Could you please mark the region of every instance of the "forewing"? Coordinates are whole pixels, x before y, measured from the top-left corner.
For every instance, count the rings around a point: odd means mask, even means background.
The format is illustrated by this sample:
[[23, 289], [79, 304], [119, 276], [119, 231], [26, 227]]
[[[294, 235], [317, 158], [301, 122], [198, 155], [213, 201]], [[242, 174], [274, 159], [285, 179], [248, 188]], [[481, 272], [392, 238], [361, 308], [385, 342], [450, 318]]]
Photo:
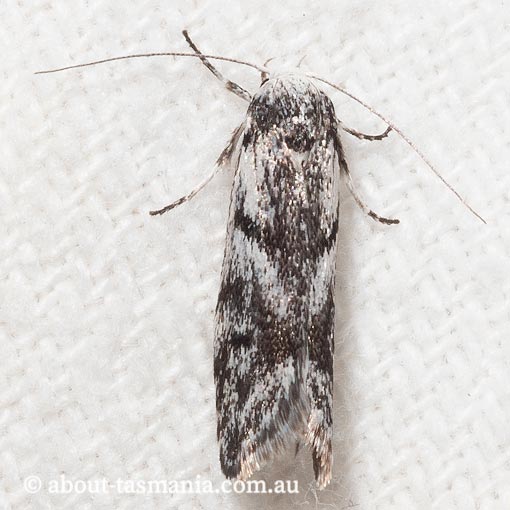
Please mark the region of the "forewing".
[[312, 448], [316, 478], [322, 487], [329, 481], [331, 470], [331, 408], [335, 254], [338, 225], [338, 172], [335, 166], [335, 139], [327, 133], [309, 145], [305, 153], [288, 147], [285, 131], [275, 128], [256, 137], [245, 135], [232, 190], [228, 230], [216, 317], [214, 367], [221, 467], [227, 477], [248, 477], [293, 438], [304, 438]]

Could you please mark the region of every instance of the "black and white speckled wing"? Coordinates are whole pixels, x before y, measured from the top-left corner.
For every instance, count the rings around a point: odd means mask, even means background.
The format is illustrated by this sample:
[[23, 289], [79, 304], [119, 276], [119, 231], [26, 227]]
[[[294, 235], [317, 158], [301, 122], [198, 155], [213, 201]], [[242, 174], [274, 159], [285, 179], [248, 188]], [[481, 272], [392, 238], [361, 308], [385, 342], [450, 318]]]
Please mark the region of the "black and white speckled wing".
[[308, 80], [289, 76], [268, 80], [254, 97], [248, 110], [232, 191], [227, 237], [216, 316], [214, 355], [214, 369], [221, 467], [227, 477], [245, 479], [275, 455], [290, 439], [303, 439], [311, 446], [316, 479], [321, 488], [330, 481], [332, 458], [331, 453], [335, 260], [338, 225], [339, 172], [334, 159], [339, 148], [336, 133], [336, 119], [332, 102]]

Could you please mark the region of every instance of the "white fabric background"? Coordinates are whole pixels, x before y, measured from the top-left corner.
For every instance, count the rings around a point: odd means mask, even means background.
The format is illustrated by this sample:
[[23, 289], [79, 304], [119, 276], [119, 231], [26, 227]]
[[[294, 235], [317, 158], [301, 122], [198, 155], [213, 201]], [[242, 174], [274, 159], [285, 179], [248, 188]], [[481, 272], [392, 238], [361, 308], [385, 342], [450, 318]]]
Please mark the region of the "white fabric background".
[[[0, 4], [2, 64], [0, 212], [1, 218], [0, 326], [2, 347], [0, 375], [0, 506], [5, 509], [290, 508], [304, 504], [330, 508], [502, 510], [510, 506], [510, 347], [509, 343], [510, 97], [510, 5], [494, 0], [420, 1], [229, 1], [4, 1]], [[217, 459], [212, 362], [213, 313], [218, 289], [229, 196], [230, 172], [223, 173], [196, 200], [163, 217], [150, 218], [148, 212], [186, 193], [208, 173], [247, 108], [196, 61], [159, 59], [126, 62], [46, 76], [33, 76], [32, 71], [109, 56], [152, 50], [187, 50], [180, 29], [187, 28], [202, 50], [262, 63], [272, 56], [271, 69], [300, 66], [344, 85], [394, 120], [487, 220], [487, 227], [474, 218], [395, 135], [383, 142], [362, 142], [343, 136], [352, 174], [367, 202], [381, 214], [401, 218], [400, 226], [382, 226], [365, 217], [344, 190], [338, 264], [335, 394], [334, 482], [317, 496], [309, 487], [313, 477], [308, 450], [290, 454], [261, 473], [262, 479], [298, 478], [301, 490], [298, 495], [203, 495], [49, 494], [45, 487], [33, 496], [24, 491], [23, 479], [34, 474], [46, 482], [63, 474], [70, 479], [209, 479], [217, 486], [223, 480]], [[368, 132], [384, 130], [382, 123], [335, 91], [326, 89], [335, 102], [338, 116], [349, 125]], [[260, 77], [248, 68], [218, 63], [225, 74], [255, 92]]]

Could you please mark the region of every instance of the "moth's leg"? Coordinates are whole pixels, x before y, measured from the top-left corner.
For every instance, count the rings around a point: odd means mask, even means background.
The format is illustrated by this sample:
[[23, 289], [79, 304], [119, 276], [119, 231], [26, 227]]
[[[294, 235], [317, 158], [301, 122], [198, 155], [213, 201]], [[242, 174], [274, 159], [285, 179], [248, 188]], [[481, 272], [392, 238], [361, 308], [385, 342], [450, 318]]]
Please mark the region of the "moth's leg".
[[217, 166], [221, 166], [227, 163], [230, 163], [233, 154], [235, 150], [239, 140], [244, 130], [245, 125], [243, 121], [243, 123], [235, 129], [229, 142], [218, 158], [216, 164]]
[[397, 219], [391, 219], [380, 216], [377, 214], [366, 205], [357, 193], [354, 186], [343, 151], [341, 144], [339, 139], [337, 139], [337, 145], [336, 150], [338, 157], [340, 167], [345, 173], [347, 180], [347, 186], [351, 194], [360, 208], [373, 219], [385, 224], [398, 224], [400, 221]]
[[219, 157], [211, 174], [194, 189], [191, 192], [159, 210], [150, 211], [150, 215], [161, 215], [189, 201], [205, 187], [226, 164], [230, 163], [231, 159], [244, 128], [244, 122], [235, 130], [229, 142]]
[[392, 131], [392, 127], [388, 127], [383, 133], [376, 135], [370, 135], [359, 132], [353, 129], [349, 128], [339, 121], [339, 124], [343, 130], [359, 139], [373, 141], [377, 140], [381, 140], [387, 137], [390, 132]]
[[182, 32], [186, 40], [189, 45], [197, 55], [199, 55], [201, 60], [206, 67], [221, 81], [222, 81], [227, 89], [243, 99], [250, 102], [252, 97], [250, 93], [237, 84], [225, 78], [210, 62], [201, 52], [194, 43], [189, 36], [187, 30], [185, 30]]

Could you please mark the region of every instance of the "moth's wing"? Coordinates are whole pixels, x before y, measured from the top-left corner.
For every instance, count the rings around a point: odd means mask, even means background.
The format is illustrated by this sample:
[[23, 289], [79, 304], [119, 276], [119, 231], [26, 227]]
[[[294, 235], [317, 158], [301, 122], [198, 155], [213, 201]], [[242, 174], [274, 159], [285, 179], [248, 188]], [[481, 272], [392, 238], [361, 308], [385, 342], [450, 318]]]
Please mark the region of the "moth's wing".
[[329, 132], [324, 132], [311, 147], [307, 163], [307, 181], [310, 181], [310, 195], [309, 214], [305, 221], [310, 253], [306, 254], [308, 276], [306, 290], [303, 291], [303, 303], [307, 312], [306, 331], [307, 353], [304, 375], [309, 404], [309, 412], [306, 429], [305, 440], [312, 450], [313, 465], [316, 481], [320, 488], [325, 487], [331, 479], [333, 458], [332, 451], [332, 399], [335, 310], [335, 275], [338, 229], [339, 225], [339, 197], [340, 175], [337, 165], [337, 151], [341, 150], [340, 141]]
[[221, 284], [216, 313], [215, 358], [214, 366], [221, 468], [227, 477], [247, 478], [283, 447], [288, 440], [303, 435], [309, 410], [307, 394], [303, 390], [303, 363], [306, 353], [300, 332], [296, 330], [297, 317], [291, 318], [289, 312], [295, 304], [288, 302], [288, 295], [283, 285], [279, 269], [275, 244], [269, 245], [262, 231], [273, 228], [271, 224], [272, 204], [266, 191], [270, 187], [267, 164], [267, 154], [262, 154], [260, 144], [244, 148], [241, 152], [232, 190], [230, 213]]
[[[284, 141], [284, 133], [271, 133], [244, 147], [241, 151], [232, 190], [229, 222], [220, 290], [216, 314], [214, 367], [221, 467], [227, 477], [247, 478], [292, 439], [303, 438], [312, 446], [316, 478], [322, 487], [329, 480], [331, 465], [331, 442], [332, 335], [334, 320], [333, 288], [334, 282], [334, 255], [338, 222], [338, 183], [331, 167], [327, 176], [321, 176], [323, 161], [314, 151], [333, 151], [319, 144], [311, 149], [308, 166], [303, 166], [303, 155], [288, 149], [283, 155], [277, 151]], [[302, 208], [295, 188], [288, 183], [288, 174], [308, 179], [315, 195], [309, 208]]]
[[326, 487], [331, 479], [333, 458], [332, 453], [332, 401], [335, 301], [334, 303], [336, 242], [323, 252], [321, 264], [323, 270], [316, 272], [310, 295], [310, 319], [308, 334], [308, 351], [306, 377], [306, 388], [310, 404], [310, 411], [307, 424], [306, 443], [312, 448], [313, 467], [316, 480], [320, 488]]

